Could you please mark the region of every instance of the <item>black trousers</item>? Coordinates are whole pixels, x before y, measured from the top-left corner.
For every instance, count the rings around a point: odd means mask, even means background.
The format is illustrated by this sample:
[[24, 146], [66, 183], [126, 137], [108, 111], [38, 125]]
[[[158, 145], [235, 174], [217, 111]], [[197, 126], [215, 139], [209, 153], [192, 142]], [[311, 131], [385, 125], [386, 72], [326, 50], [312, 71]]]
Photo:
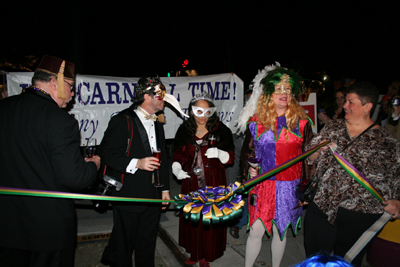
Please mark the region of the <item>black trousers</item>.
[[149, 204], [143, 213], [135, 213], [129, 212], [115, 208], [113, 210], [114, 224], [111, 236], [108, 245], [105, 249], [102, 256], [102, 262], [110, 263], [111, 266], [128, 267], [132, 267], [132, 255], [135, 250], [135, 267], [154, 267], [154, 260], [158, 226], [161, 213], [161, 206], [156, 204]]
[[0, 266], [5, 267], [9, 266], [18, 267], [44, 267], [42, 266], [67, 267], [74, 266], [74, 258], [75, 248], [71, 246], [71, 248], [60, 251], [43, 251], [45, 252], [37, 251], [30, 251], [15, 249], [4, 248], [0, 248]]
[[[381, 217], [381, 214], [365, 214], [347, 210], [339, 207], [337, 217], [333, 226], [327, 220], [327, 215], [320, 210], [316, 204], [312, 203], [308, 206], [305, 218], [304, 227], [305, 241], [306, 255], [308, 257], [321, 251], [332, 252], [336, 255], [343, 257], [350, 249], [364, 232]], [[362, 260], [368, 247], [368, 244], [356, 257], [351, 263], [356, 266], [361, 266]]]

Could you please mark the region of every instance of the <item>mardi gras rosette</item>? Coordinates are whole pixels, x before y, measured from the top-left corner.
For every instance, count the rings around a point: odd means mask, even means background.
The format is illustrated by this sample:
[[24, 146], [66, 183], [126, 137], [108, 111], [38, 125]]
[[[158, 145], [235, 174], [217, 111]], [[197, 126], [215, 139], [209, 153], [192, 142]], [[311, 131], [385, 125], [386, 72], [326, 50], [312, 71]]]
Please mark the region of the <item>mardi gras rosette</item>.
[[241, 207], [245, 205], [241, 194], [236, 194], [242, 191], [237, 189], [241, 188], [241, 184], [237, 181], [235, 184], [231, 184], [228, 186], [215, 187], [207, 186], [196, 191], [190, 193], [186, 195], [182, 194], [175, 196], [175, 200], [185, 201], [185, 203], [177, 203], [176, 206], [177, 209], [183, 208], [184, 216], [185, 219], [189, 219], [193, 222], [198, 222], [202, 217], [203, 224], [208, 225], [212, 223], [215, 224], [225, 222], [233, 219], [239, 217], [242, 211]]

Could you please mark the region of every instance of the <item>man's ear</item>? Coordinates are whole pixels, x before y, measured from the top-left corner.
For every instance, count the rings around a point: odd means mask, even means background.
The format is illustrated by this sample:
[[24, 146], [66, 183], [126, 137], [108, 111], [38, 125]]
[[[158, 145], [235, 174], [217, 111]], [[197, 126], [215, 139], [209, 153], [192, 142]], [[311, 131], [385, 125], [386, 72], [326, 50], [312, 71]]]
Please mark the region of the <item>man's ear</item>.
[[152, 97], [150, 94], [145, 93], [144, 96], [144, 102], [151, 101]]
[[57, 89], [58, 87], [57, 80], [54, 76], [50, 81], [50, 83], [49, 81], [51, 91], [57, 95]]

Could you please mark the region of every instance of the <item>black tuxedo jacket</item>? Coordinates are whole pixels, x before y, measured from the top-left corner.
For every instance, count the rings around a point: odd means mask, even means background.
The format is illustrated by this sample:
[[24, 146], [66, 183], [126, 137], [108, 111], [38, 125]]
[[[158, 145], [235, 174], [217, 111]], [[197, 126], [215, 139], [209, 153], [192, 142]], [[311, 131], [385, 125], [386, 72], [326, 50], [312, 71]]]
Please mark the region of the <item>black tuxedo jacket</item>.
[[[77, 121], [62, 109], [58, 107], [57, 103], [49, 96], [28, 88], [25, 93], [0, 100], [0, 186], [17, 188], [69, 192], [85, 189], [95, 182], [97, 175], [96, 165], [92, 162], [85, 162], [79, 148], [80, 142], [80, 134]], [[60, 250], [76, 242], [76, 218], [73, 200], [58, 198], [0, 195], [0, 247], [37, 251], [51, 251]]]
[[[152, 183], [152, 172], [138, 169], [134, 174], [127, 173], [126, 169], [132, 159], [135, 158], [139, 159], [152, 156], [152, 153], [145, 128], [131, 106], [131, 107], [122, 111], [113, 117], [111, 119], [100, 146], [102, 160], [107, 166], [107, 174], [115, 178], [121, 182], [123, 174], [123, 188], [119, 191], [113, 190], [113, 195], [123, 197], [161, 199], [161, 191], [169, 190], [169, 183], [168, 160], [163, 125], [156, 120], [155, 125], [157, 144], [161, 151], [162, 162], [159, 173], [161, 182], [164, 186], [157, 190]], [[127, 211], [137, 213], [144, 211], [149, 203], [125, 202], [113, 202], [114, 207]], [[129, 142], [131, 138], [131, 132], [128, 127], [129, 122], [126, 117], [126, 114], [132, 120], [133, 128], [133, 136], [131, 144], [129, 149]], [[126, 155], [129, 150], [129, 156]]]

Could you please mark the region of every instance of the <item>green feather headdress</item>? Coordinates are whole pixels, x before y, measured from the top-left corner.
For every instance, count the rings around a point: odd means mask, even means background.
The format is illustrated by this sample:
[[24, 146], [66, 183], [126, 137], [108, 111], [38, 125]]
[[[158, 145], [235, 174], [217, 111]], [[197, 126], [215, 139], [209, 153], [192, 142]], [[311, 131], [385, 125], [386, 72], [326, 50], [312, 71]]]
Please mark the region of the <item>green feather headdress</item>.
[[263, 84], [263, 92], [265, 96], [269, 96], [273, 94], [275, 91], [275, 85], [282, 81], [280, 80], [285, 73], [289, 76], [289, 82], [291, 85], [291, 91], [293, 95], [301, 94], [303, 93], [303, 89], [300, 83], [302, 81], [302, 77], [301, 76], [290, 69], [289, 70], [281, 67], [276, 67], [275, 69], [268, 72], [267, 76], [262, 79], [260, 83]]

